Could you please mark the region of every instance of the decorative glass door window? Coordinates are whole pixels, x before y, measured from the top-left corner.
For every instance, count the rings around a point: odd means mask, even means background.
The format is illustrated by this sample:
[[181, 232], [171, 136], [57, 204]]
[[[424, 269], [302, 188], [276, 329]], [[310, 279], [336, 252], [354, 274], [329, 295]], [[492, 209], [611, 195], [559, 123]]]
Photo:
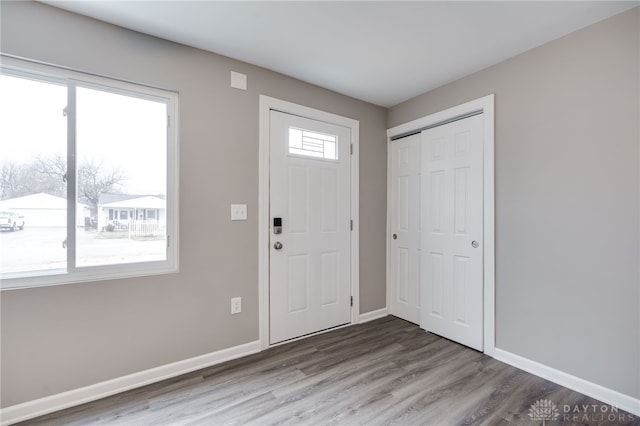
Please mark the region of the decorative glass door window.
[[337, 136], [333, 135], [319, 133], [302, 129], [289, 127], [289, 154], [332, 160], [337, 160]]

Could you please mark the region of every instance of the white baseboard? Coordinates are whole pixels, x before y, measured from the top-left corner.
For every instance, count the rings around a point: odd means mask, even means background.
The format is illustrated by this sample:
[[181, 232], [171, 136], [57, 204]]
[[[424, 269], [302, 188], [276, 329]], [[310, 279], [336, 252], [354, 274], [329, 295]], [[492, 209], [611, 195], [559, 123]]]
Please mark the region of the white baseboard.
[[496, 348], [494, 358], [505, 363], [560, 385], [601, 401], [604, 403], [611, 405], [640, 417], [640, 400], [613, 390], [539, 363], [503, 350]]
[[249, 343], [172, 363], [73, 390], [4, 408], [0, 412], [0, 425], [9, 425], [74, 406], [100, 399], [105, 397], [160, 381], [258, 352], [261, 350], [259, 340]]
[[380, 318], [384, 317], [388, 315], [388, 310], [386, 307], [384, 308], [362, 314], [360, 314], [358, 318], [358, 322], [359, 324], [371, 321]]

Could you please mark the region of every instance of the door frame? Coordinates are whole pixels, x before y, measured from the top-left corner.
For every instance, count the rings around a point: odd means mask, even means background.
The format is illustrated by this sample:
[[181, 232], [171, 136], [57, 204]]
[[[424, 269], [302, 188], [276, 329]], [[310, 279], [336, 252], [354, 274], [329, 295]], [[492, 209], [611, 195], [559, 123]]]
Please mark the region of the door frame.
[[351, 324], [359, 323], [359, 121], [264, 95], [260, 95], [259, 100], [259, 174], [258, 241], [259, 274], [258, 279], [259, 301], [259, 338], [261, 350], [274, 346], [269, 344], [270, 307], [269, 300], [269, 259], [270, 253], [269, 240], [269, 212], [270, 192], [269, 188], [270, 166], [270, 111], [274, 110], [311, 119], [349, 128], [351, 133], [352, 154], [350, 159], [351, 189], [351, 199], [350, 204], [353, 227], [350, 237], [351, 249], [351, 267], [350, 286], [353, 303], [351, 307]]
[[495, 355], [495, 182], [494, 178], [495, 170], [494, 160], [495, 144], [495, 95], [491, 94], [450, 108], [394, 127], [387, 130], [387, 225], [386, 268], [387, 309], [390, 310], [391, 296], [390, 287], [392, 279], [390, 272], [391, 252], [391, 242], [390, 233], [392, 228], [391, 219], [391, 150], [392, 138], [418, 132], [424, 128], [445, 123], [455, 118], [481, 111], [484, 123], [483, 144], [483, 246], [484, 253], [483, 262], [483, 341], [484, 353], [491, 356]]

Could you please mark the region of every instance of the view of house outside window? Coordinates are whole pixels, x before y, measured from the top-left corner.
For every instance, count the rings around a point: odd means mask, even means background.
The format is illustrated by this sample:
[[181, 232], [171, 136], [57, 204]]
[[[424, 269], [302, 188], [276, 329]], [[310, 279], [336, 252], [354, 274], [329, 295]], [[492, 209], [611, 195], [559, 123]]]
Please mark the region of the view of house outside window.
[[[168, 100], [95, 84], [6, 71], [0, 75], [0, 122], [0, 232], [0, 275], [5, 279], [81, 272], [88, 268], [164, 262], [168, 260], [168, 200], [171, 196], [168, 183], [169, 162], [174, 160], [168, 158]], [[17, 219], [4, 219], [4, 213], [18, 214]], [[73, 220], [73, 233], [68, 230], [69, 220]], [[70, 191], [69, 185], [75, 185], [75, 191]]]
[[[166, 104], [103, 91], [79, 87], [77, 91], [77, 141], [78, 175], [77, 184], [78, 192], [76, 209], [85, 211], [84, 217], [93, 236], [87, 239], [83, 232], [77, 232], [76, 258], [78, 266], [114, 264], [155, 260], [165, 260], [166, 252], [166, 133]], [[161, 217], [152, 216], [156, 210], [162, 211]]]

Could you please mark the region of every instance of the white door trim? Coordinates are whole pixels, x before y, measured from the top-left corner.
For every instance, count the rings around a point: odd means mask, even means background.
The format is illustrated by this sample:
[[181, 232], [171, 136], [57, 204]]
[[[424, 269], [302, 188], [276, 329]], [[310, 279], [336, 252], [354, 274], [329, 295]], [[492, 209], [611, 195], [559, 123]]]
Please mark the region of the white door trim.
[[483, 199], [484, 230], [483, 289], [483, 335], [484, 353], [491, 356], [495, 355], [495, 216], [494, 207], [495, 203], [494, 164], [494, 115], [494, 104], [495, 96], [493, 94], [405, 123], [387, 130], [387, 150], [388, 154], [387, 169], [387, 274], [387, 307], [390, 307], [390, 269], [391, 243], [390, 234], [392, 225], [390, 221], [391, 215], [391, 185], [389, 172], [391, 168], [390, 159], [391, 145], [393, 137], [434, 125], [467, 114], [479, 111], [483, 111], [484, 127], [483, 160], [484, 164]]
[[351, 128], [351, 142], [353, 146], [353, 153], [351, 157], [351, 214], [353, 222], [353, 229], [351, 233], [351, 292], [353, 299], [353, 305], [351, 309], [351, 323], [356, 324], [359, 320], [359, 121], [263, 95], [260, 95], [259, 104], [259, 199], [258, 214], [259, 298], [259, 338], [261, 350], [269, 347], [269, 212], [270, 141], [270, 111], [274, 110], [346, 127]]

